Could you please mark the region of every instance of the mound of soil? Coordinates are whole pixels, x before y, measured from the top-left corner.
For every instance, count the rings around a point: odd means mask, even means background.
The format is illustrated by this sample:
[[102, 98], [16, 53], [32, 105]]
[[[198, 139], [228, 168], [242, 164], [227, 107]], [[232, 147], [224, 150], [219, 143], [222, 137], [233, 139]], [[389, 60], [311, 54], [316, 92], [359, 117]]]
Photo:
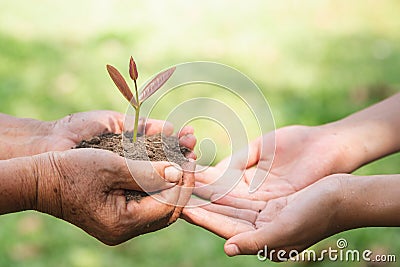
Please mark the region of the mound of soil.
[[[123, 157], [134, 160], [166, 161], [173, 162], [182, 165], [189, 160], [184, 156], [191, 151], [188, 148], [179, 146], [179, 141], [177, 137], [171, 136], [167, 136], [160, 134], [148, 136], [139, 136], [136, 142], [132, 142], [132, 133], [117, 134], [111, 133], [108, 133], [96, 136], [89, 140], [83, 140], [74, 148], [92, 148], [108, 150], [118, 154]], [[144, 197], [149, 195], [147, 193], [131, 190], [125, 190], [125, 196], [127, 202], [134, 200], [138, 202]]]

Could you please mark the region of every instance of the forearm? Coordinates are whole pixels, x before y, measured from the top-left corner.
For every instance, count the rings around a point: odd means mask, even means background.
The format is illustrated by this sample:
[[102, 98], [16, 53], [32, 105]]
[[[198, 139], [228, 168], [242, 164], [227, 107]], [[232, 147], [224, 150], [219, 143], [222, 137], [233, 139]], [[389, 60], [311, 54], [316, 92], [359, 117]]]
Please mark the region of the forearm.
[[51, 122], [44, 122], [32, 119], [22, 118], [18, 118], [0, 113], [0, 159], [8, 159], [16, 157], [27, 156], [37, 154], [45, 151], [46, 141], [46, 137], [50, 133], [53, 123]]
[[22, 157], [8, 160], [0, 160], [0, 214], [22, 211], [22, 210], [33, 209], [36, 205], [36, 201], [37, 179], [34, 160], [32, 157]]
[[344, 230], [361, 227], [376, 226], [400, 226], [400, 174], [395, 175], [357, 176], [349, 176], [341, 178], [342, 192], [338, 212], [338, 217], [336, 221], [340, 223]]
[[390, 154], [400, 151], [400, 139], [399, 135], [400, 131], [400, 92], [396, 95], [336, 122], [325, 125], [320, 127], [329, 134], [336, 137], [337, 145], [341, 152], [338, 160], [341, 165], [337, 172], [350, 172], [365, 164]]

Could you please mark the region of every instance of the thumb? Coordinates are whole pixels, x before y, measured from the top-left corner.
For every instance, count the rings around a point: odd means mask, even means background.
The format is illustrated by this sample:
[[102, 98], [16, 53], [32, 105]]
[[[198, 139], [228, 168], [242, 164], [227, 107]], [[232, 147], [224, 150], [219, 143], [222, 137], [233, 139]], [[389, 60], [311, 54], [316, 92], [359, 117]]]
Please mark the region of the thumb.
[[183, 172], [181, 168], [177, 165], [173, 163], [167, 162], [154, 162], [144, 161], [130, 160], [126, 160], [128, 172], [128, 175], [126, 175], [124, 181], [124, 185], [125, 189], [136, 190], [140, 191], [153, 192], [162, 190], [173, 187], [178, 184], [181, 180], [183, 176]]
[[194, 186], [194, 178], [195, 162], [191, 161], [183, 164], [182, 165], [183, 170], [184, 168], [184, 172], [183, 177], [179, 184], [180, 186], [180, 191], [179, 198], [176, 204], [176, 207], [173, 213], [168, 222], [168, 224], [170, 224], [174, 222], [178, 219], [181, 214], [183, 209], [186, 205], [191, 197]]
[[279, 233], [281, 233], [282, 229], [278, 229], [274, 223], [268, 223], [261, 228], [254, 231], [250, 231], [238, 234], [227, 240], [224, 246], [224, 251], [228, 256], [245, 255], [252, 255], [257, 254], [261, 250], [267, 245], [272, 249], [280, 245], [278, 243], [280, 238]]

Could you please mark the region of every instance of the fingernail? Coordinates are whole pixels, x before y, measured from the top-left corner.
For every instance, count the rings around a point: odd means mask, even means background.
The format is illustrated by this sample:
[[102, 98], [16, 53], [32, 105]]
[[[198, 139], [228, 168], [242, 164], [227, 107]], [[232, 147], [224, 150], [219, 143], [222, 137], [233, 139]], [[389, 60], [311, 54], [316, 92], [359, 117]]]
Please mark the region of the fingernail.
[[237, 245], [233, 244], [230, 244], [225, 247], [225, 251], [228, 256], [234, 256], [239, 254], [239, 247], [238, 249]]
[[175, 164], [168, 167], [166, 167], [164, 171], [165, 179], [170, 182], [175, 182], [175, 183], [180, 181], [182, 177], [183, 173], [182, 169], [177, 165], [176, 166]]

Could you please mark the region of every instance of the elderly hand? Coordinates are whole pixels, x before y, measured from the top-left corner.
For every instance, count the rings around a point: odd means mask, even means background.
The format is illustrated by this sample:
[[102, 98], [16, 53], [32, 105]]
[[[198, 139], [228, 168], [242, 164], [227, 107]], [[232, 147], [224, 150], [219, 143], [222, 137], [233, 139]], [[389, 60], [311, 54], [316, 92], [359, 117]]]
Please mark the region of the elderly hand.
[[[32, 209], [52, 215], [74, 224], [101, 241], [109, 245], [116, 245], [138, 235], [160, 229], [169, 225], [177, 219], [183, 207], [189, 199], [194, 182], [193, 173], [184, 170], [194, 169], [194, 164], [190, 162], [182, 170], [167, 162], [134, 161], [125, 159], [109, 151], [94, 149], [76, 149], [60, 152], [51, 152], [28, 157], [23, 157], [0, 161], [2, 188], [0, 196], [0, 214]], [[127, 202], [125, 196], [125, 190], [137, 190], [142, 191], [144, 187], [152, 196], [144, 197], [138, 202], [132, 200]]]
[[[17, 118], [4, 114], [0, 114], [0, 124], [3, 126], [0, 129], [0, 151], [1, 149], [0, 159], [7, 159], [17, 157], [29, 156], [51, 151], [61, 151], [69, 149], [75, 146], [81, 141], [85, 139], [89, 139], [96, 135], [109, 132], [120, 133], [124, 130], [129, 130], [124, 128], [125, 115], [117, 112], [100, 110], [72, 114], [55, 121], [40, 121], [32, 119]], [[139, 125], [139, 132], [144, 132], [149, 135], [162, 132], [167, 135], [171, 135], [174, 129], [171, 123], [159, 120], [147, 119], [145, 125], [141, 119]], [[193, 150], [196, 141], [193, 135], [193, 129], [189, 127], [185, 127], [179, 132], [180, 144]], [[193, 152], [189, 157], [194, 158]]]
[[[186, 163], [182, 170], [167, 162], [150, 162], [127, 160], [109, 151], [93, 149], [70, 149], [83, 139], [106, 132], [120, 133], [123, 129], [124, 115], [111, 111], [93, 111], [70, 115], [56, 122], [41, 122], [30, 119], [20, 119], [0, 114], [0, 120], [5, 126], [0, 132], [5, 138], [1, 139], [0, 145], [5, 151], [1, 158], [12, 158], [7, 160], [0, 160], [0, 166], [3, 171], [0, 175], [2, 183], [0, 197], [0, 214], [15, 212], [28, 209], [33, 209], [53, 215], [74, 224], [105, 243], [111, 245], [118, 244], [138, 235], [165, 227], [176, 220], [190, 197], [194, 183], [193, 174], [188, 171], [194, 168], [193, 162]], [[167, 135], [173, 134], [173, 125], [167, 122], [148, 119], [145, 125], [141, 125], [141, 131], [150, 134], [162, 132]], [[190, 149], [194, 147], [196, 140], [191, 127], [184, 127], [178, 134], [180, 144]], [[141, 198], [140, 202], [132, 201], [126, 202], [125, 190], [134, 190], [143, 191], [144, 189], [153, 196]], [[195, 158], [194, 152], [187, 157]], [[39, 154], [48, 151], [60, 151]]]

